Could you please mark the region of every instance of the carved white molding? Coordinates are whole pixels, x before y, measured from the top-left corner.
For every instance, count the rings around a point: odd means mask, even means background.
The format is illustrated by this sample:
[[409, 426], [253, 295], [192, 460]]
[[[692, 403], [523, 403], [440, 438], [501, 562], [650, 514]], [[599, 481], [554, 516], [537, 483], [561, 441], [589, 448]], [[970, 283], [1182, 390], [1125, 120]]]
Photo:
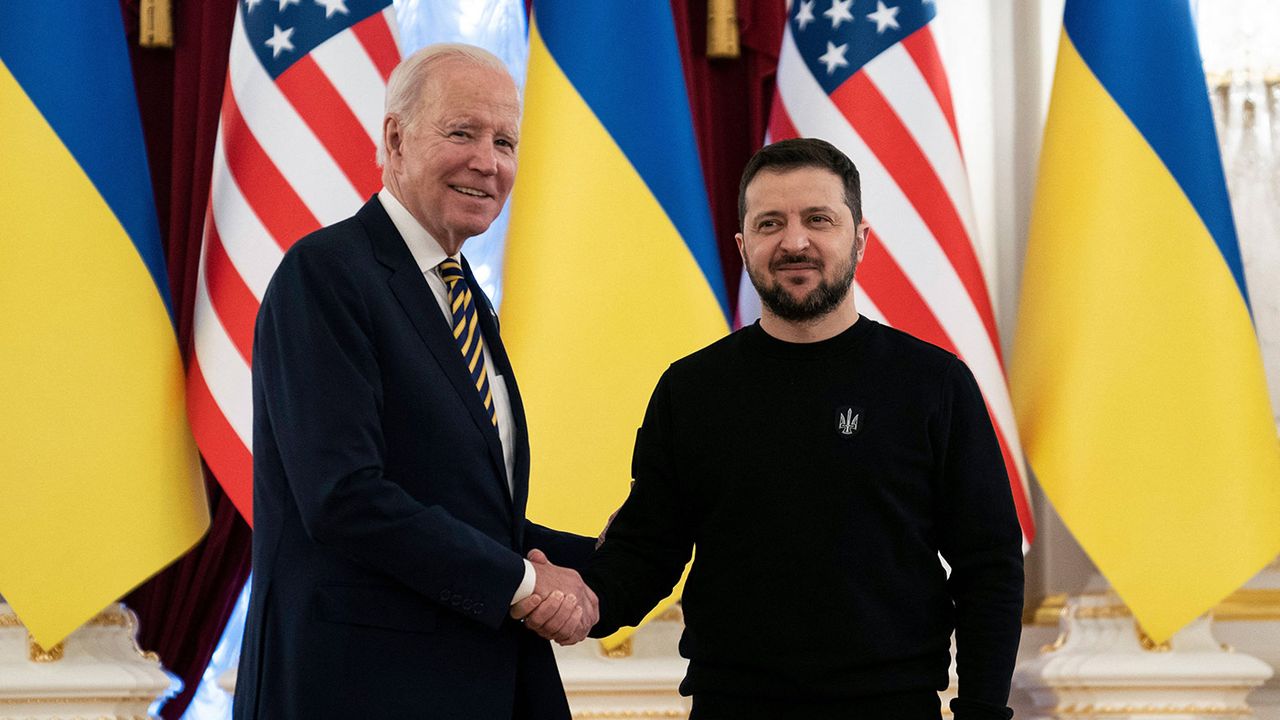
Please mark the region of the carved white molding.
[[1152, 720], [1254, 717], [1246, 696], [1273, 675], [1273, 669], [1261, 660], [1222, 645], [1214, 638], [1209, 618], [1201, 618], [1178, 633], [1170, 642], [1157, 646], [1142, 635], [1131, 613], [1112, 592], [1071, 597], [1062, 611], [1058, 639], [1016, 669], [1014, 686], [1031, 697], [1035, 719], [1074, 720], [1089, 718]]
[[688, 699], [678, 695], [678, 686], [685, 674], [688, 661], [678, 655], [678, 642], [684, 626], [682, 613], [677, 607], [640, 629], [623, 646], [607, 655], [598, 642], [592, 640], [569, 647], [555, 647], [558, 664], [573, 718], [577, 720], [599, 720], [619, 718], [654, 719], [683, 719], [688, 717], [689, 709]]
[[81, 627], [56, 647], [45, 649], [37, 645], [8, 605], [0, 603], [0, 720], [147, 720], [149, 707], [160, 697], [170, 695], [180, 684], [166, 672], [155, 654], [143, 652], [137, 645], [137, 617], [121, 603], [113, 605]]

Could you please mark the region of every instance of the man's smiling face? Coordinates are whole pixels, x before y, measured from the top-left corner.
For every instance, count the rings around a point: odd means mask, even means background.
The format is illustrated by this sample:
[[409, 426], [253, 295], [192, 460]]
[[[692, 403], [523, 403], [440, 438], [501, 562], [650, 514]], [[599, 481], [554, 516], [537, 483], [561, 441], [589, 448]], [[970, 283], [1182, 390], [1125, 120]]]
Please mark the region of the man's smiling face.
[[405, 207], [450, 255], [456, 253], [466, 239], [484, 232], [499, 214], [514, 183], [519, 116], [517, 91], [509, 74], [462, 60], [452, 59], [441, 66], [421, 95], [421, 106], [413, 125], [399, 127], [399, 144], [389, 148], [388, 168]]

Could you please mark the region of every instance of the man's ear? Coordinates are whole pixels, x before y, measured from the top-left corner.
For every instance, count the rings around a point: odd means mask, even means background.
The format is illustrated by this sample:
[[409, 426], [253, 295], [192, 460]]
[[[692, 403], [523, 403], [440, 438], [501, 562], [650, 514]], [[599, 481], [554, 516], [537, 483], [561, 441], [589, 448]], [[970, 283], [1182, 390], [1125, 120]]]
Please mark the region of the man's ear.
[[735, 241], [741, 258], [744, 264], [746, 263], [746, 257], [744, 245], [744, 234], [740, 232], [735, 235]]
[[402, 128], [397, 116], [393, 115], [388, 115], [384, 117], [383, 126], [383, 140], [388, 160], [394, 155], [399, 155], [402, 138]]
[[865, 253], [868, 241], [869, 225], [864, 219], [858, 225], [856, 229], [855, 243], [856, 253], [856, 262], [861, 262]]

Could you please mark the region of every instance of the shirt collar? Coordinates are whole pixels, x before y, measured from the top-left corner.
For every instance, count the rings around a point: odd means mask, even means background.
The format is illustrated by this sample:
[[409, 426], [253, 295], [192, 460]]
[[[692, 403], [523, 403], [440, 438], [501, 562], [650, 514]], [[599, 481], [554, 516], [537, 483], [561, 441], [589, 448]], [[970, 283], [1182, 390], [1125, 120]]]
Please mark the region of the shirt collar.
[[[392, 222], [404, 241], [423, 274], [436, 272], [436, 267], [449, 256], [438, 243], [387, 188], [383, 187], [377, 196]], [[460, 261], [460, 254], [453, 258]]]

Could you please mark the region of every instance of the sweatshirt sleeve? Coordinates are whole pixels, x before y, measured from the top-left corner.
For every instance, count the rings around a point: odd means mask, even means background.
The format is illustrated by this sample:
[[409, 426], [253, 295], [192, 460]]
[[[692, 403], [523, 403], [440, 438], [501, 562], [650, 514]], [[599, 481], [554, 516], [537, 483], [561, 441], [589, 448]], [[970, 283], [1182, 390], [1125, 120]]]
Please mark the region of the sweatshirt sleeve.
[[982, 395], [969, 369], [958, 359], [949, 366], [937, 423], [941, 447], [942, 497], [940, 551], [952, 570], [947, 586], [956, 608], [957, 671], [959, 676], [959, 694], [952, 706], [957, 718], [1011, 717], [1006, 705], [1020, 637], [1024, 582], [1021, 535], [1005, 465]]
[[600, 602], [600, 620], [591, 633], [593, 637], [607, 636], [623, 626], [636, 625], [660, 601], [670, 593], [691, 556], [693, 547], [692, 508], [678, 480], [678, 470], [673, 462], [669, 381], [665, 374], [653, 394], [637, 437], [632, 463], [633, 483], [631, 492], [607, 531], [606, 540], [589, 562], [583, 577], [596, 593]]

